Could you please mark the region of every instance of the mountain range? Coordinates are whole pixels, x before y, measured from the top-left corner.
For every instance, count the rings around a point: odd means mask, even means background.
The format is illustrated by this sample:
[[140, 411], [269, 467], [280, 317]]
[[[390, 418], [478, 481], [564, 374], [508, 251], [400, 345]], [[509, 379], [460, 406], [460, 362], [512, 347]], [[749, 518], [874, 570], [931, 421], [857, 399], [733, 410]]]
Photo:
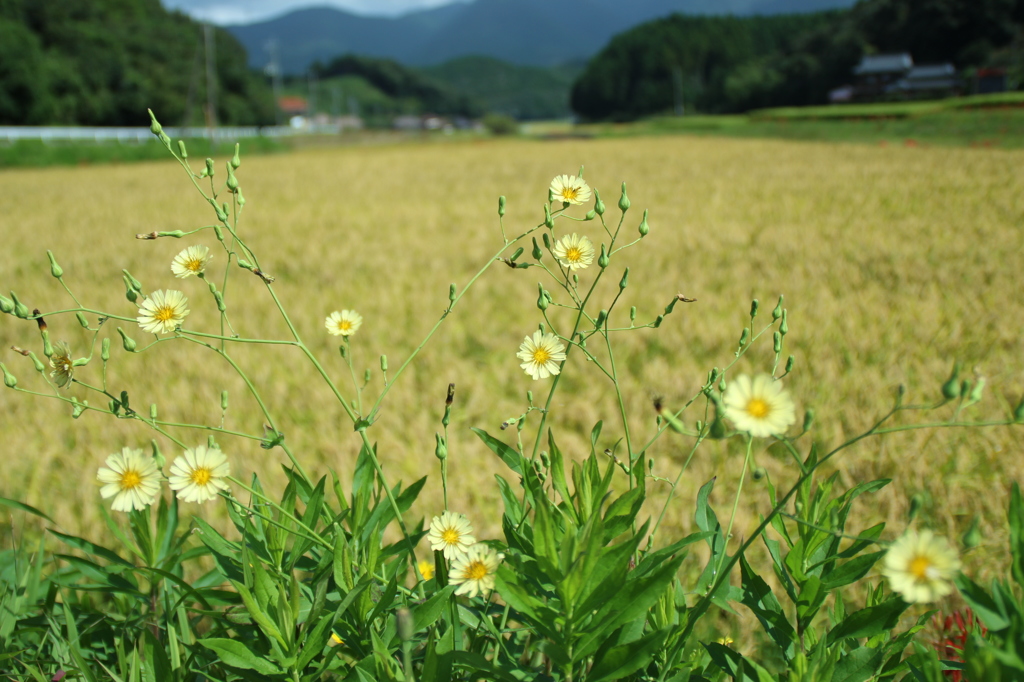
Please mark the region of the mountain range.
[[361, 16], [331, 7], [314, 7], [293, 11], [273, 19], [250, 24], [225, 26], [247, 49], [251, 66], [264, 69], [275, 55], [284, 74], [302, 74], [316, 61], [325, 62], [347, 53], [389, 58], [409, 65], [426, 66], [468, 55], [482, 55], [521, 65], [548, 66], [587, 59], [601, 49], [612, 36], [647, 20], [672, 14], [729, 14], [740, 16], [810, 12], [851, 6], [855, 0], [577, 0], [571, 2], [543, 0], [473, 0], [412, 12], [395, 18]]

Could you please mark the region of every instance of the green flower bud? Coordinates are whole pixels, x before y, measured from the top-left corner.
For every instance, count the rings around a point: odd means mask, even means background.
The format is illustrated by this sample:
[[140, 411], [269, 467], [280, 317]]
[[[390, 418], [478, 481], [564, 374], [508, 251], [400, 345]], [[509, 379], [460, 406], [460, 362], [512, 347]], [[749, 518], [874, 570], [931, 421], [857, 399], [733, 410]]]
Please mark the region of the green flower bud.
[[240, 207], [244, 207], [246, 201], [239, 187], [236, 191], [237, 202]]
[[437, 433], [435, 431], [435, 438], [436, 442], [435, 449], [435, 457], [440, 460], [444, 460], [448, 457], [448, 452], [445, 440]]
[[75, 419], [77, 419], [84, 413], [88, 406], [88, 400], [80, 403], [76, 398], [72, 397], [73, 408], [72, 417]]
[[234, 153], [229, 163], [233, 170], [237, 170], [241, 166], [240, 151], [240, 144], [236, 142], [234, 149]]
[[227, 411], [229, 403], [229, 394], [227, 390], [223, 390], [221, 394], [221, 400], [220, 402], [222, 411]]
[[207, 158], [205, 161], [205, 166], [206, 176], [211, 177], [211, 178], [215, 175], [214, 161], [212, 158]]
[[223, 297], [222, 293], [218, 291], [214, 291], [214, 296], [218, 310], [222, 313], [226, 311], [226, 304]]
[[588, 221], [593, 220], [596, 216], [596, 212], [592, 209], [586, 213], [585, 216], [584, 220]]
[[89, 326], [88, 321], [82, 312], [77, 312], [76, 315], [77, 320], [82, 327], [88, 330]]
[[4, 384], [9, 388], [15, 388], [17, 385], [17, 380], [9, 371], [3, 363], [0, 363], [0, 370], [2, 370], [4, 377]]
[[0, 295], [0, 312], [12, 314], [15, 308], [15, 304], [12, 300]]
[[714, 367], [709, 373], [707, 384], [711, 387], [717, 379], [721, 376], [721, 371], [718, 367]]
[[815, 414], [812, 408], [807, 408], [805, 412], [803, 423], [803, 431], [808, 431], [812, 428], [815, 418]]
[[536, 238], [532, 238], [532, 246], [533, 246], [531, 254], [535, 260], [540, 261], [543, 256], [543, 252], [538, 243]]
[[776, 307], [772, 310], [772, 317], [773, 321], [779, 319], [782, 315], [782, 307], [784, 298], [781, 294]]
[[[217, 290], [215, 284], [212, 282], [207, 282], [208, 286], [208, 288], [211, 294], [216, 294]], [[199, 273], [199, 276], [202, 276], [203, 273]]]
[[659, 315], [656, 319], [653, 326], [656, 328], [660, 327], [663, 321], [664, 317], [663, 315]]
[[925, 501], [925, 496], [918, 492], [917, 494], [913, 495], [911, 499], [908, 511], [908, 521], [913, 520], [919, 512]]
[[229, 191], [233, 193], [239, 188], [239, 183], [237, 179], [234, 174], [231, 164], [229, 163], [227, 166], [227, 174], [228, 176], [225, 184]]
[[755, 318], [758, 313], [759, 307], [759, 303], [758, 299], [753, 299], [751, 304], [750, 315], [751, 319]]
[[125, 333], [121, 327], [118, 327], [118, 332], [121, 336], [124, 349], [128, 352], [135, 352], [136, 348], [136, 342]]
[[719, 383], [719, 391], [724, 394], [727, 389], [727, 382], [724, 376], [723, 377]]
[[101, 360], [105, 361], [109, 360], [110, 354], [110, 339], [105, 337], [101, 343]]
[[79, 367], [84, 366], [88, 364], [89, 360], [88, 358], [76, 358], [72, 363], [72, 367]]
[[782, 314], [782, 320], [780, 324], [779, 331], [783, 336], [787, 334], [789, 330], [788, 328], [787, 311], [786, 309], [783, 309]]
[[726, 437], [727, 433], [726, 426], [716, 410], [716, 416], [713, 422], [711, 423], [708, 436], [712, 439], [716, 440], [720, 440]]
[[150, 405], [149, 415], [152, 421], [156, 420], [158, 416], [158, 410], [157, 405], [154, 403]]
[[386, 355], [382, 354], [380, 357], [380, 367], [382, 372], [387, 372], [388, 368], [388, 363]]
[[637, 310], [635, 306], [631, 306], [629, 316], [630, 314], [630, 319], [631, 323], [635, 321], [637, 313]]
[[598, 261], [599, 266], [603, 269], [609, 265], [610, 259], [607, 253], [606, 247], [604, 243], [602, 243], [601, 248], [601, 252]]
[[123, 280], [125, 284], [126, 290], [126, 297], [130, 302], [134, 303], [137, 301], [138, 297], [137, 291], [133, 288], [130, 282], [126, 276]]
[[980, 528], [979, 516], [974, 516], [970, 525], [961, 538], [961, 542], [965, 549], [971, 549], [978, 546], [982, 539]]
[[606, 212], [606, 207], [604, 203], [601, 199], [598, 190], [594, 187], [593, 191], [595, 198], [594, 210], [597, 215], [602, 215]]
[[33, 363], [35, 370], [40, 373], [44, 373], [46, 369], [44, 365], [31, 350], [28, 354]]
[[785, 372], [790, 373], [794, 367], [795, 361], [795, 356], [790, 355], [787, 360], [785, 367]]
[[506, 210], [506, 197], [503, 195], [498, 197], [498, 213], [499, 217], [504, 217]]
[[961, 381], [960, 390], [960, 394], [959, 394], [961, 398], [966, 398], [971, 388], [971, 384], [969, 380], [965, 379]]
[[532, 405], [534, 399], [532, 390], [528, 390], [527, 393], [528, 404]]
[[51, 250], [47, 250], [47, 255], [50, 262], [51, 275], [56, 278], [61, 278], [63, 274], [63, 270], [56, 261], [56, 260]]
[[650, 229], [647, 220], [648, 211], [649, 210], [645, 209], [642, 220], [638, 228], [638, 231], [641, 237], [645, 236], [649, 233]]
[[746, 326], [741, 333], [741, 336], [739, 340], [739, 346], [742, 347], [749, 343], [750, 335], [750, 329]]
[[782, 349], [782, 334], [777, 331], [773, 333], [773, 347], [775, 353], [780, 353]]
[[220, 242], [224, 242], [224, 237], [222, 228], [219, 225], [215, 224], [213, 226], [215, 236]]
[[510, 258], [510, 261], [515, 261], [521, 256], [524, 251], [524, 247], [519, 247], [513, 254]]
[[179, 156], [183, 159], [187, 160], [188, 155], [185, 142], [182, 140], [178, 140], [177, 144], [178, 148]]
[[448, 298], [450, 302], [454, 302], [457, 297], [457, 289], [455, 283], [451, 283], [450, 285]]
[[542, 240], [544, 247], [550, 251], [552, 247], [550, 239], [548, 233], [542, 233]]
[[371, 371], [368, 367], [364, 372], [364, 383], [368, 383], [371, 379], [372, 376]]
[[151, 123], [150, 128], [153, 135], [159, 135], [162, 131], [162, 126], [157, 120], [151, 109], [146, 109], [151, 119]]
[[14, 314], [21, 319], [28, 319], [31, 314], [27, 306], [19, 300], [15, 292], [11, 291], [10, 295], [14, 305]]
[[158, 235], [160, 237], [164, 237], [181, 238], [186, 234], [181, 230], [175, 230], [173, 231], [169, 231], [159, 232]]
[[549, 300], [547, 295], [543, 288], [542, 284], [538, 283], [539, 295], [537, 302], [537, 307], [543, 311], [547, 309], [549, 305]]
[[142, 292], [142, 286], [141, 282], [132, 276], [131, 273], [126, 270], [122, 270], [126, 284], [128, 287], [133, 289], [138, 292]]
[[595, 322], [595, 326], [599, 328], [604, 324], [607, 319], [608, 315], [608, 311], [603, 309], [599, 313]]
[[218, 219], [225, 223], [229, 217], [229, 207], [227, 203], [222, 203], [216, 212]]
[[238, 262], [239, 267], [251, 271], [253, 268], [252, 264], [245, 260], [239, 257]]
[[971, 391], [968, 398], [969, 402], [974, 403], [978, 402], [982, 399], [984, 387], [985, 387], [986, 381], [985, 377], [980, 377]]
[[629, 268], [627, 267], [620, 281], [619, 286], [620, 290], [624, 290], [628, 286], [628, 282]]
[[626, 185], [624, 181], [621, 186], [621, 195], [618, 204], [619, 209], [624, 213], [630, 208], [630, 202], [627, 195], [626, 190]]
[[551, 217], [550, 207], [548, 204], [544, 204], [544, 210], [545, 216], [544, 225], [549, 228], [553, 228], [554, 224], [552, 216]]

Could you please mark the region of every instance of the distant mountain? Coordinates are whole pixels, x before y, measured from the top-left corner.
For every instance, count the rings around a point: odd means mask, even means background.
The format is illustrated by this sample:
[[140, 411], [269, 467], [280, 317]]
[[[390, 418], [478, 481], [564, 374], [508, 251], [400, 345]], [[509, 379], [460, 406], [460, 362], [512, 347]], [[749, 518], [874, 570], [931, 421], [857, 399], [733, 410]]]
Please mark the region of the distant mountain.
[[264, 22], [224, 27], [246, 47], [252, 67], [263, 68], [270, 62], [273, 49], [284, 73], [303, 74], [314, 61], [325, 62], [347, 53], [390, 58], [409, 65], [431, 65], [467, 55], [483, 55], [522, 65], [547, 66], [588, 58], [602, 48], [612, 36], [645, 21], [674, 13], [751, 15], [807, 12], [851, 6], [855, 0], [630, 0], [577, 0], [572, 3], [551, 3], [547, 0], [474, 0], [411, 13], [393, 18], [361, 16], [326, 6], [298, 10]]

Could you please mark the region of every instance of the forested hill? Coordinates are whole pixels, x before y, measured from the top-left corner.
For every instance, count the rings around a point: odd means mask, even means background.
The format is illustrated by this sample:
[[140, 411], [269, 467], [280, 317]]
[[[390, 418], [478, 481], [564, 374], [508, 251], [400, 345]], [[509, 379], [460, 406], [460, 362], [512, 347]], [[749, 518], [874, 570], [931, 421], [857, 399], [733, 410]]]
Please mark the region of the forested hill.
[[680, 105], [711, 113], [735, 112], [764, 107], [827, 103], [828, 91], [851, 81], [853, 69], [865, 53], [909, 52], [917, 63], [951, 62], [959, 69], [997, 65], [1020, 70], [1024, 45], [1024, 0], [863, 0], [849, 10], [803, 15], [740, 18], [675, 16], [643, 24], [615, 37], [590, 63], [574, 85], [570, 101], [574, 111], [586, 119], [629, 119], [672, 111]]
[[[207, 101], [202, 26], [181, 13], [166, 11], [158, 0], [0, 0], [0, 124], [148, 125], [147, 108], [152, 108], [166, 125], [203, 124], [203, 107]], [[217, 122], [238, 125], [274, 123], [273, 97], [261, 77], [248, 71], [246, 53], [238, 41], [224, 30], [215, 29], [213, 39], [215, 57]]]

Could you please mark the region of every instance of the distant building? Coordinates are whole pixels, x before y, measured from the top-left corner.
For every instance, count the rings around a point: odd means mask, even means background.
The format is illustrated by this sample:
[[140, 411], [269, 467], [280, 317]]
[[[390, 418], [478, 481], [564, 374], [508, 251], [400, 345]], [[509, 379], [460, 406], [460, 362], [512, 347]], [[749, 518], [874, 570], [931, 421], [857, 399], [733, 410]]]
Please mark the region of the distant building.
[[856, 82], [848, 93], [844, 88], [838, 88], [830, 93], [832, 101], [868, 101], [882, 99], [908, 99], [952, 96], [960, 94], [963, 86], [952, 63], [915, 65], [909, 52], [897, 54], [865, 55], [853, 72]]
[[901, 93], [911, 97], [932, 96], [947, 96], [959, 94], [961, 85], [954, 66], [950, 63], [913, 66], [906, 75], [888, 88], [886, 92], [895, 93]]
[[1003, 92], [1009, 89], [1006, 69], [1000, 68], [988, 68], [986, 69], [977, 69], [974, 76], [974, 93], [981, 94]]
[[283, 96], [278, 99], [277, 104], [280, 111], [288, 117], [299, 116], [304, 116], [308, 111], [309, 107], [306, 99], [298, 96]]
[[858, 99], [867, 99], [881, 96], [885, 94], [889, 86], [893, 85], [905, 76], [913, 66], [913, 60], [909, 53], [865, 55], [853, 72], [856, 79], [854, 87], [854, 96]]

